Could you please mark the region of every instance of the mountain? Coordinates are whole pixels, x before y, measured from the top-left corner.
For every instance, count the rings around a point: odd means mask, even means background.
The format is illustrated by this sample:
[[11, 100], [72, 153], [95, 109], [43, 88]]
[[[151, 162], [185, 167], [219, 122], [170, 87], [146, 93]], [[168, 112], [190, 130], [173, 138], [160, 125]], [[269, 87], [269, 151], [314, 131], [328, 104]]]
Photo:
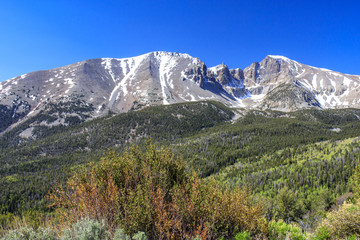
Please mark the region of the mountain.
[[[228, 186], [248, 186], [255, 198], [262, 200], [268, 221], [279, 217], [287, 221], [297, 221], [302, 227], [317, 225], [319, 219], [352, 189], [349, 181], [360, 158], [360, 113], [358, 91], [360, 78], [302, 64], [281, 56], [270, 56], [244, 69], [229, 69], [224, 63], [209, 68], [201, 61], [186, 54], [159, 52], [153, 52], [138, 57], [122, 59], [105, 58], [88, 60], [52, 70], [29, 73], [0, 83], [0, 225], [4, 230], [15, 215], [26, 216], [35, 220], [51, 212], [47, 195], [54, 187], [65, 183], [74, 171], [83, 171], [86, 163], [92, 162], [96, 164], [106, 152], [121, 153], [136, 144], [141, 150], [150, 138], [159, 147], [170, 146], [175, 155], [185, 160], [189, 171], [195, 170], [203, 178]], [[283, 192], [297, 200], [290, 203], [297, 208], [292, 217], [280, 216]]]
[[34, 137], [33, 130], [38, 127], [50, 127], [77, 124], [96, 117], [105, 116], [110, 113], [120, 113], [142, 109], [147, 106], [164, 105], [182, 102], [209, 100], [219, 101], [230, 107], [250, 109], [268, 109], [289, 111], [306, 108], [359, 108], [360, 100], [358, 93], [360, 85], [360, 76], [354, 76], [305, 65], [281, 56], [268, 56], [260, 62], [256, 62], [244, 69], [230, 69], [224, 64], [209, 68], [199, 59], [186, 54], [163, 52], [152, 52], [136, 57], [119, 59], [109, 58], [93, 59], [50, 70], [33, 72], [0, 83], [0, 132], [7, 131], [27, 121], [28, 127], [20, 134], [25, 138]]
[[304, 64], [299, 63], [282, 56], [268, 56], [259, 63], [255, 62], [244, 70], [245, 79], [244, 84], [253, 96], [248, 99], [243, 100], [246, 101], [250, 100], [253, 102], [246, 106], [253, 104], [264, 109], [291, 110], [314, 107], [323, 109], [330, 108], [359, 108], [360, 99], [358, 93], [360, 85], [360, 76], [348, 75], [321, 68], [312, 67]]

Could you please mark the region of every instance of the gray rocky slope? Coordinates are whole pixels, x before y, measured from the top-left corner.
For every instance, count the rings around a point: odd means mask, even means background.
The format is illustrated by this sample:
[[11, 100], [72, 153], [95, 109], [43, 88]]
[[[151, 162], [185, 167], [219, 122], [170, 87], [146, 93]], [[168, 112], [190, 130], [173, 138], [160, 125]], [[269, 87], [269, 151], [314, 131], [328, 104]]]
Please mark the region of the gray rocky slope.
[[[239, 69], [230, 69], [224, 64], [209, 68], [201, 61], [186, 54], [163, 52], [152, 52], [136, 57], [119, 59], [109, 58], [93, 59], [50, 70], [34, 72], [0, 82], [0, 133], [11, 128], [24, 121], [41, 113], [51, 117], [41, 121], [33, 122], [33, 126], [43, 125], [50, 126], [62, 124], [66, 125], [72, 122], [79, 122], [96, 117], [105, 115], [110, 112], [117, 113], [140, 109], [146, 106], [192, 101], [209, 100], [220, 101], [231, 107], [270, 109], [289, 111], [305, 108], [360, 108], [360, 97], [358, 93], [360, 86], [360, 76], [348, 75], [299, 63], [282, 56], [268, 56], [260, 62], [256, 62], [243, 70]], [[25, 131], [24, 136], [29, 135]], [[31, 125], [27, 131], [31, 130]]]

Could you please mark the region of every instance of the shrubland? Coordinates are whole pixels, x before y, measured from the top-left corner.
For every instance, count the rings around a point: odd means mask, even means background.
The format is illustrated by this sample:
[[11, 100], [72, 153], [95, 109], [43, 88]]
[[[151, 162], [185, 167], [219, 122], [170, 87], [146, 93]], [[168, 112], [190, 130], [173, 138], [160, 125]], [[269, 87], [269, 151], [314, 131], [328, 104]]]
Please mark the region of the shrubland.
[[261, 238], [266, 237], [268, 228], [267, 222], [263, 217], [263, 210], [260, 204], [255, 202], [247, 190], [243, 188], [225, 186], [212, 179], [200, 179], [196, 173], [186, 168], [183, 159], [175, 157], [171, 150], [162, 148], [158, 149], [153, 144], [149, 144], [143, 152], [138, 147], [133, 147], [120, 156], [114, 152], [110, 152], [97, 163], [91, 163], [77, 170], [73, 176], [63, 185], [57, 186], [49, 193], [48, 197], [54, 212], [50, 220], [53, 226], [51, 230], [40, 228], [35, 232], [25, 228], [15, 232], [10, 232], [8, 236], [16, 237], [20, 234], [27, 234], [32, 237], [38, 234], [56, 234], [64, 239], [72, 239], [65, 237], [71, 235], [70, 231], [85, 218], [98, 223], [104, 222], [100, 227], [92, 222], [88, 224], [96, 226], [98, 232], [106, 226], [106, 230], [101, 230], [104, 236], [98, 239], [104, 239], [108, 236], [117, 236], [119, 229], [123, 229], [124, 233], [132, 236], [139, 232], [143, 232], [149, 239], [188, 239], [192, 237], [204, 239], [216, 239], [221, 237], [232, 238], [238, 233], [246, 231], [254, 237]]
[[260, 204], [253, 201], [247, 190], [239, 187], [232, 188], [223, 186], [211, 179], [203, 180], [193, 171], [188, 171], [182, 159], [176, 159], [173, 153], [168, 149], [156, 149], [154, 145], [148, 145], [146, 151], [142, 152], [137, 148], [132, 148], [121, 156], [111, 152], [98, 163], [89, 166], [73, 176], [64, 187], [57, 187], [49, 196], [55, 210], [57, 218], [62, 224], [71, 224], [86, 217], [100, 221], [104, 220], [112, 233], [118, 228], [125, 229], [127, 233], [132, 235], [139, 231], [143, 231], [150, 239], [187, 239], [191, 237], [201, 236], [202, 239], [215, 239], [222, 236], [231, 237], [242, 231], [246, 231], [255, 236], [266, 235], [267, 224], [262, 215], [262, 208]]

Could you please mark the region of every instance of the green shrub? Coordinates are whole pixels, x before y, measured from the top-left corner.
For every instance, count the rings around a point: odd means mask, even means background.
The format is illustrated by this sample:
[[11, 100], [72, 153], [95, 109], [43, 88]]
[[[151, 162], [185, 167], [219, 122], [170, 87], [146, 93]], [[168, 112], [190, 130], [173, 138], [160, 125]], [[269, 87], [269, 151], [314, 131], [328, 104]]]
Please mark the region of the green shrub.
[[306, 235], [302, 234], [302, 231], [300, 227], [290, 224], [285, 223], [281, 220], [277, 221], [272, 221], [269, 223], [270, 227], [269, 232], [269, 238], [272, 240], [284, 239], [299, 240], [304, 240], [306, 239]]
[[135, 234], [132, 238], [128, 235], [127, 235], [123, 229], [117, 229], [114, 234], [113, 238], [110, 238], [110, 235], [108, 231], [106, 231], [106, 226], [104, 222], [100, 222], [95, 220], [87, 219], [83, 219], [75, 224], [69, 228], [63, 230], [63, 235], [60, 237], [51, 231], [50, 228], [40, 228], [36, 231], [32, 228], [22, 228], [15, 230], [10, 231], [0, 240], [133, 240], [148, 240], [148, 239], [144, 232], [139, 232]]
[[0, 228], [4, 228], [10, 226], [13, 221], [14, 223], [15, 217], [12, 213], [7, 212], [6, 214], [0, 214]]
[[123, 229], [116, 229], [114, 236], [112, 240], [132, 240], [130, 239], [139, 240], [146, 240], [148, 239], [145, 233], [139, 231], [138, 233], [134, 234], [132, 238], [128, 235], [127, 235]]
[[318, 232], [324, 231], [325, 228], [328, 232], [329, 239], [345, 239], [350, 236], [355, 235], [356, 237], [360, 237], [360, 201], [355, 204], [345, 204], [340, 207], [337, 211], [333, 211], [327, 214], [327, 218], [322, 222], [317, 231]]
[[49, 230], [51, 229], [45, 228], [40, 228], [36, 231], [35, 231], [31, 228], [22, 228], [20, 229], [11, 231], [2, 238], [0, 239], [3, 240], [57, 240], [56, 235]]
[[103, 220], [101, 223], [95, 220], [87, 219], [83, 219], [64, 231], [64, 236], [60, 239], [63, 240], [108, 240], [109, 238], [109, 233], [106, 229], [106, 226]]
[[137, 240], [148, 240], [148, 239], [144, 232], [139, 232], [135, 234], [132, 239]]
[[251, 236], [250, 233], [249, 233], [246, 231], [239, 233], [235, 236], [235, 240], [251, 240]]
[[349, 240], [357, 240], [359, 239], [355, 236], [357, 235], [353, 235], [348, 238], [346, 239]]
[[331, 239], [331, 234], [327, 227], [323, 226], [322, 226], [317, 229], [316, 234], [314, 238], [311, 239], [315, 240], [326, 240]]
[[131, 240], [131, 237], [125, 233], [126, 232], [122, 229], [116, 229], [116, 230], [114, 234], [113, 240]]

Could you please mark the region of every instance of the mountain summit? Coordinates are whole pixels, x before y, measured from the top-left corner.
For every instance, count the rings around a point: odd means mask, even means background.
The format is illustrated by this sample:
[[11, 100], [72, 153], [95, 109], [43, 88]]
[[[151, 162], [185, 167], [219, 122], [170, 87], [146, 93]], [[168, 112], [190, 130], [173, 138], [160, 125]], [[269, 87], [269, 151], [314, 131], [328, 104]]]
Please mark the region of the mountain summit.
[[51, 70], [32, 72], [0, 83], [0, 132], [41, 113], [53, 117], [52, 121], [44, 121], [31, 124], [54, 125], [67, 124], [105, 115], [110, 112], [117, 113], [132, 111], [148, 106], [191, 101], [210, 100], [220, 101], [231, 107], [270, 109], [289, 111], [305, 108], [360, 108], [360, 98], [358, 94], [360, 84], [360, 76], [348, 75], [321, 68], [317, 68], [302, 64], [282, 56], [269, 55], [260, 62], [255, 62], [245, 69], [229, 69], [224, 63], [214, 67], [208, 68], [202, 61], [187, 54], [164, 52], [152, 52], [136, 57], [119, 59], [113, 58], [104, 58], [87, 60]]

